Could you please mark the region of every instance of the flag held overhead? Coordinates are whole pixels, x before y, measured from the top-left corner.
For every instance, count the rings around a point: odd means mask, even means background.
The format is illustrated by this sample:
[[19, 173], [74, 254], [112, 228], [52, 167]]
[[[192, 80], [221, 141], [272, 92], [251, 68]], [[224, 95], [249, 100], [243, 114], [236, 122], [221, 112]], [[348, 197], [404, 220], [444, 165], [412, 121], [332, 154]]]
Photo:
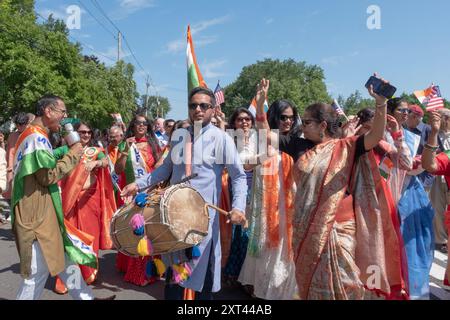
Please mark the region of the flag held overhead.
[[187, 33], [187, 70], [188, 90], [188, 94], [194, 87], [207, 87], [207, 86], [200, 72], [197, 62], [194, 49], [191, 32], [189, 24], [188, 26]]

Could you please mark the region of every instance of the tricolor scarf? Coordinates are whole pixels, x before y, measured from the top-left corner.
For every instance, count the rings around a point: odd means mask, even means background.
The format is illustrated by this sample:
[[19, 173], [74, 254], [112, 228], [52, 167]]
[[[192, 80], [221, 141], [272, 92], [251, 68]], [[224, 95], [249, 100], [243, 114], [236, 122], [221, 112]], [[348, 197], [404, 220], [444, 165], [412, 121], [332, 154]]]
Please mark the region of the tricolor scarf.
[[[24, 196], [24, 177], [31, 175], [41, 169], [51, 169], [56, 167], [56, 160], [53, 154], [53, 150], [48, 138], [47, 133], [40, 127], [30, 125], [22, 134], [16, 144], [16, 153], [14, 167], [14, 172], [12, 202], [12, 223], [14, 223], [14, 208]], [[62, 207], [61, 196], [57, 184], [53, 184], [48, 187], [52, 199], [63, 240], [65, 251], [73, 262], [78, 264], [85, 265], [97, 268], [97, 258], [92, 246], [93, 242], [93, 238], [87, 234], [83, 233], [65, 220]]]
[[[274, 248], [280, 245], [280, 231], [287, 233], [288, 257], [283, 257], [287, 259], [292, 259], [292, 220], [294, 209], [294, 197], [295, 191], [293, 175], [293, 161], [291, 157], [285, 153], [281, 153], [281, 155], [272, 157], [262, 164], [258, 172], [254, 175], [251, 217], [249, 229], [249, 240], [248, 253], [253, 256], [259, 256], [260, 252], [266, 248]], [[284, 203], [282, 210], [285, 215], [285, 230], [280, 230], [280, 195], [284, 197], [283, 201]], [[281, 187], [280, 183], [280, 179], [283, 184]]]
[[[129, 149], [128, 155], [125, 168], [125, 175], [126, 185], [133, 182], [140, 177], [150, 172], [152, 168], [156, 162], [150, 150], [150, 146], [147, 141], [146, 136], [141, 139], [135, 141], [138, 143], [146, 142], [147, 152], [141, 152], [144, 150], [139, 150], [136, 144], [132, 144]], [[119, 150], [123, 151], [125, 147], [125, 142], [122, 142], [119, 146]]]

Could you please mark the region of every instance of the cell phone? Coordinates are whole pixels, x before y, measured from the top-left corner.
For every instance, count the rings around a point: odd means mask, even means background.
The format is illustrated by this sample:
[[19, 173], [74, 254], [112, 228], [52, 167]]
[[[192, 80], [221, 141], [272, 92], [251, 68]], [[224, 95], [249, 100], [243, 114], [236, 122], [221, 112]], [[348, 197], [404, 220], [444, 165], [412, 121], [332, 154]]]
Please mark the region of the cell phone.
[[366, 83], [365, 86], [368, 89], [371, 84], [373, 87], [373, 91], [377, 94], [383, 96], [388, 99], [392, 98], [397, 89], [393, 86], [387, 83], [385, 83], [380, 79], [374, 76], [371, 76]]

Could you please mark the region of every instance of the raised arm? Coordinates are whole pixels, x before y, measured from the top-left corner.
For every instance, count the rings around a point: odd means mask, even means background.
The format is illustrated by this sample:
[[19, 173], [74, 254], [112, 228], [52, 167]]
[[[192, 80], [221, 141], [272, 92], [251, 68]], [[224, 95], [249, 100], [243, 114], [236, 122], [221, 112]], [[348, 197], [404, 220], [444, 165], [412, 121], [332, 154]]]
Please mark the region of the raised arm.
[[[386, 126], [386, 117], [387, 101], [388, 99], [380, 95], [376, 94], [373, 90], [372, 84], [368, 89], [369, 94], [375, 99], [376, 103], [376, 108], [373, 125], [371, 130], [366, 134], [364, 138], [364, 142], [365, 150], [370, 150], [374, 148], [379, 142], [383, 137], [385, 132]], [[382, 80], [387, 83], [383, 78]]]
[[431, 131], [428, 137], [428, 140], [424, 147], [422, 155], [422, 167], [430, 173], [434, 173], [438, 168], [436, 161], [436, 152], [438, 148], [438, 134], [440, 126], [441, 120], [441, 115], [437, 112], [432, 112], [430, 116], [430, 121]]

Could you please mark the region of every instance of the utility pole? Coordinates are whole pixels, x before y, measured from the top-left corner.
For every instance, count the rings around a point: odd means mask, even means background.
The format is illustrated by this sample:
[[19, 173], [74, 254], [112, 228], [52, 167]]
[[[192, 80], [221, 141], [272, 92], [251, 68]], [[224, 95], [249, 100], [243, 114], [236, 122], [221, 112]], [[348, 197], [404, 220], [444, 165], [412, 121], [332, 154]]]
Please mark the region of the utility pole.
[[149, 77], [147, 74], [146, 81], [146, 88], [145, 103], [146, 117], [148, 117], [148, 92], [150, 84], [149, 83]]
[[120, 55], [122, 43], [122, 36], [120, 31], [118, 31], [118, 46], [117, 57], [117, 61], [121, 60], [120, 59]]

